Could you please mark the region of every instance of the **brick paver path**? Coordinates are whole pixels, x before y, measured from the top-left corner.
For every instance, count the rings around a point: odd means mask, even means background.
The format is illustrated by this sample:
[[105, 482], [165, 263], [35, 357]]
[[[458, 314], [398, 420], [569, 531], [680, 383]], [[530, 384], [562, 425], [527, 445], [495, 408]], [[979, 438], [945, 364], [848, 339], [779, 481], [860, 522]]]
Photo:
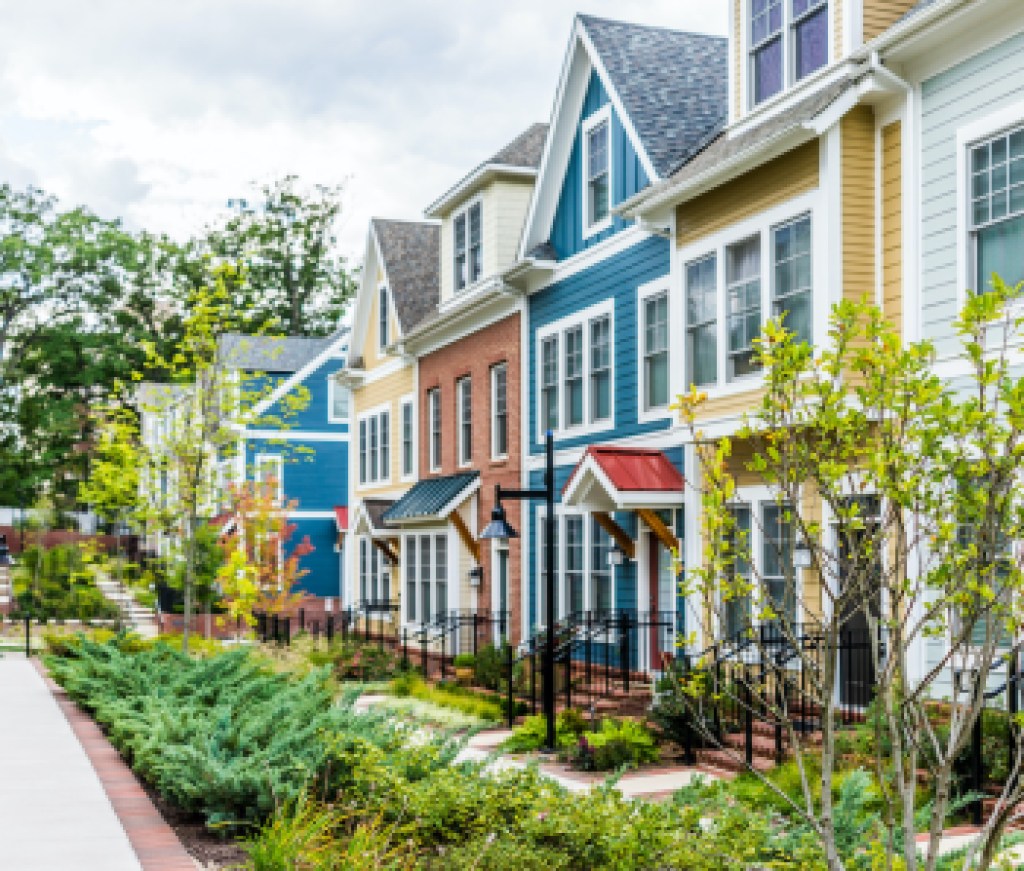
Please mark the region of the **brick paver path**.
[[194, 863], [129, 770], [95, 724], [29, 661], [6, 653], [0, 662], [0, 867], [30, 871], [196, 871]]

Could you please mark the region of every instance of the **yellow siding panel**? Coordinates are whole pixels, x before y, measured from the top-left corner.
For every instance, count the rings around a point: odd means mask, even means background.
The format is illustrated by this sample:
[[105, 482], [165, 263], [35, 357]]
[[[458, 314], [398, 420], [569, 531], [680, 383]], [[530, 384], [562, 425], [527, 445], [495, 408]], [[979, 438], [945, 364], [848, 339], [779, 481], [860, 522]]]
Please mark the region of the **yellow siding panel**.
[[690, 202], [680, 205], [677, 210], [677, 244], [682, 247], [817, 187], [819, 182], [819, 144], [816, 139]]
[[898, 327], [902, 327], [902, 259], [902, 235], [903, 223], [902, 200], [902, 146], [901, 123], [895, 122], [882, 129], [882, 258], [883, 310], [888, 319]]
[[763, 388], [757, 387], [747, 391], [710, 399], [697, 409], [696, 420], [701, 423], [732, 417], [747, 412], [753, 412], [760, 408], [764, 394]]
[[353, 391], [354, 421], [365, 411], [388, 403], [391, 409], [390, 444], [390, 484], [360, 486], [358, 482], [358, 423], [354, 424], [350, 452], [350, 468], [354, 484], [354, 492], [357, 499], [366, 498], [385, 493], [394, 493], [404, 488], [400, 481], [401, 443], [399, 436], [400, 406], [401, 399], [414, 392], [414, 369], [411, 364], [377, 381]]
[[863, 0], [863, 33], [865, 42], [872, 40], [898, 21], [914, 4], [917, 0]]
[[875, 133], [873, 113], [870, 107], [860, 106], [851, 111], [841, 122], [842, 208], [842, 248], [844, 281], [843, 294], [846, 299], [858, 301], [866, 296], [870, 301], [874, 301], [875, 277], [875, 228], [874, 221], [875, 201]]

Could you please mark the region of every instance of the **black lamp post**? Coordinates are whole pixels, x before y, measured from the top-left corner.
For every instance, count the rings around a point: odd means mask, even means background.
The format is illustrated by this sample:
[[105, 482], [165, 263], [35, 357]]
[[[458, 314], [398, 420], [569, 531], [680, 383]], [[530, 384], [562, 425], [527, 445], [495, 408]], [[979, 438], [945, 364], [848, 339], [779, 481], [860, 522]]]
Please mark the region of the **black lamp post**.
[[542, 707], [546, 722], [546, 749], [552, 751], [556, 750], [556, 732], [554, 682], [555, 621], [554, 616], [555, 581], [554, 570], [554, 476], [553, 436], [550, 430], [546, 433], [546, 463], [543, 489], [534, 490], [504, 489], [500, 484], [495, 486], [495, 504], [490, 522], [481, 533], [481, 539], [496, 539], [505, 540], [519, 536], [517, 532], [507, 521], [502, 503], [502, 499], [529, 500], [545, 499], [547, 508], [545, 520], [545, 564], [546, 568], [545, 605], [546, 634], [542, 665], [542, 678], [543, 682]]

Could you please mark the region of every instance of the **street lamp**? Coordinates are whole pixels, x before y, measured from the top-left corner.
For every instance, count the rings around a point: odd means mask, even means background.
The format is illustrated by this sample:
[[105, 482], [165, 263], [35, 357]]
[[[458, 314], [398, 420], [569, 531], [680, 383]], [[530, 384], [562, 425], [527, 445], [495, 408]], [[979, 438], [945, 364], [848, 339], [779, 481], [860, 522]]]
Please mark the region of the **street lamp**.
[[545, 609], [546, 633], [542, 664], [542, 678], [543, 682], [542, 707], [546, 722], [545, 750], [552, 751], [556, 750], [556, 733], [554, 683], [555, 620], [554, 615], [555, 586], [554, 567], [554, 463], [553, 433], [549, 430], [546, 434], [546, 463], [543, 489], [527, 490], [501, 488], [501, 484], [495, 485], [495, 504], [490, 522], [481, 533], [481, 539], [507, 540], [518, 536], [517, 532], [507, 521], [502, 503], [502, 499], [527, 500], [546, 500], [545, 530], [545, 564], [546, 570], [545, 595]]

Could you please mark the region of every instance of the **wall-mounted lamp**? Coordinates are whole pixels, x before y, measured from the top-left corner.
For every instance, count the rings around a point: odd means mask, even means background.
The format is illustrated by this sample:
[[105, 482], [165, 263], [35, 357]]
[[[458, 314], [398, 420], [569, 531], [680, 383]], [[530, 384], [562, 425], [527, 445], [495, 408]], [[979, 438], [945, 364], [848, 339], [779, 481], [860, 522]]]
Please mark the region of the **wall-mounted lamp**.
[[469, 581], [471, 586], [481, 586], [484, 572], [482, 566], [475, 566], [469, 570], [468, 575]]
[[793, 557], [793, 564], [795, 568], [802, 569], [811, 567], [812, 563], [812, 553], [810, 547], [805, 539], [801, 538], [794, 544]]
[[609, 551], [607, 555], [607, 564], [610, 566], [622, 566], [626, 561], [626, 556], [623, 550], [617, 546], [613, 546]]

